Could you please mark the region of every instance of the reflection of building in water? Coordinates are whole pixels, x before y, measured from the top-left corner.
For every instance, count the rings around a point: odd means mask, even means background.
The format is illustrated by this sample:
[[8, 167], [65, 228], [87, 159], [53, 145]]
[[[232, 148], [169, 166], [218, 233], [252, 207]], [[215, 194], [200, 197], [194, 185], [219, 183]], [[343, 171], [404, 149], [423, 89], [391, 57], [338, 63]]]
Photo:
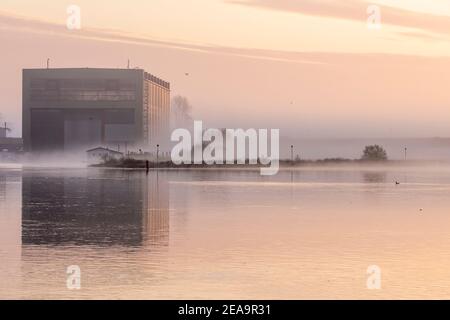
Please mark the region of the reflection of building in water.
[[6, 197], [6, 177], [5, 173], [1, 172], [0, 173], [0, 202], [3, 203], [5, 201]]
[[148, 182], [146, 185], [148, 188], [148, 192], [143, 193], [146, 195], [144, 205], [148, 209], [147, 214], [144, 215], [144, 233], [145, 241], [151, 244], [158, 245], [168, 245], [169, 239], [169, 202], [168, 181], [157, 172], [154, 172], [149, 175]]
[[72, 244], [141, 246], [145, 239], [154, 237], [148, 233], [155, 232], [158, 238], [160, 230], [168, 230], [169, 199], [168, 194], [168, 184], [159, 176], [159, 185], [155, 185], [151, 176], [147, 177], [140, 172], [107, 171], [89, 172], [89, 177], [84, 173], [79, 174], [49, 173], [30, 173], [23, 176], [22, 193], [22, 244], [50, 244], [57, 245]]
[[20, 186], [21, 172], [16, 170], [3, 170], [0, 170], [0, 284], [0, 299], [6, 299], [12, 288], [17, 288], [20, 284], [21, 279], [19, 273], [21, 266], [21, 217], [20, 213], [21, 207], [21, 190]]

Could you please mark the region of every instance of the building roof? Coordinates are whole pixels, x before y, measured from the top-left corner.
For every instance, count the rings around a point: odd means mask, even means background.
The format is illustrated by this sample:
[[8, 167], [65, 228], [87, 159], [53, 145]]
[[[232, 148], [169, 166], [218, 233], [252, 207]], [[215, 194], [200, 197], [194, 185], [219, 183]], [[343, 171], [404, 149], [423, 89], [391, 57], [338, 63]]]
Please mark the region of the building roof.
[[106, 71], [132, 71], [130, 72], [137, 71], [144, 71], [144, 69], [140, 68], [111, 68], [81, 67], [70, 67], [66, 68], [62, 67], [52, 67], [48, 68], [25, 68], [22, 70], [27, 71], [50, 71], [48, 72], [55, 71], [65, 71], [84, 70], [88, 70], [93, 71], [97, 70]]
[[8, 137], [0, 137], [0, 144], [3, 145], [20, 145], [20, 147], [23, 143], [23, 139], [22, 138]]
[[56, 73], [75, 71], [86, 71], [93, 72], [97, 71], [110, 72], [118, 72], [116, 71], [125, 72], [132, 72], [130, 73], [136, 72], [143, 73], [145, 80], [153, 82], [170, 90], [170, 83], [145, 71], [144, 69], [138, 67], [136, 68], [91, 68], [87, 67], [75, 68], [55, 68], [49, 67], [51, 68], [33, 68], [23, 69], [23, 72], [58, 72]]
[[90, 149], [85, 152], [91, 152], [99, 150], [102, 150], [107, 151], [111, 153], [123, 155], [123, 153], [118, 151], [113, 150], [108, 148], [102, 147], [95, 147], [97, 148]]

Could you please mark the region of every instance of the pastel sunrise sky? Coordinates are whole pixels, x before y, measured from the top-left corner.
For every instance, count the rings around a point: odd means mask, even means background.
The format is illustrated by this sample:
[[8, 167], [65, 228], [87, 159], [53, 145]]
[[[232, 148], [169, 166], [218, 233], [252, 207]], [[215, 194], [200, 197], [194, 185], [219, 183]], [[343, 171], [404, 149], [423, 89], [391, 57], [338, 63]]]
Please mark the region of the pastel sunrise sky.
[[[51, 67], [101, 67], [124, 68], [130, 58], [132, 67], [140, 67], [172, 83], [172, 96], [179, 94], [188, 97], [194, 107], [193, 114], [195, 119], [203, 120], [207, 126], [224, 127], [257, 127], [280, 128], [282, 135], [311, 138], [346, 137], [419, 137], [450, 136], [450, 0], [376, 0], [369, 2], [358, 0], [140, 0], [114, 1], [88, 0], [65, 1], [50, 0], [2, 0], [0, 4], [0, 111], [3, 121], [10, 123], [16, 136], [21, 136], [21, 69], [45, 67], [46, 59], [51, 58]], [[81, 30], [70, 30], [66, 27], [67, 7], [73, 3], [81, 8]], [[381, 11], [381, 29], [372, 29], [367, 27], [367, 7], [372, 4], [378, 5]]]

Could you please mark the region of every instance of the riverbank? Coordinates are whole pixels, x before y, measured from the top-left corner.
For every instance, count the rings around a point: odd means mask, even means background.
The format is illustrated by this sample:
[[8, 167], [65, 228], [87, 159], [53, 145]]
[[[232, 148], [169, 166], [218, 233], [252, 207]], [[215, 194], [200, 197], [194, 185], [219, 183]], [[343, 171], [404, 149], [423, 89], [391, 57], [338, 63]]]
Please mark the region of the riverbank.
[[[402, 166], [450, 166], [450, 161], [444, 161], [438, 160], [434, 161], [424, 160], [390, 160], [370, 161], [358, 159], [328, 158], [327, 159], [309, 160], [297, 160], [293, 161], [287, 160], [280, 160], [279, 164], [280, 168], [327, 166], [372, 166], [370, 167], [379, 166], [387, 167], [391, 166], [395, 167]], [[180, 169], [184, 168], [191, 169], [214, 168], [249, 168], [247, 169], [266, 167], [258, 163], [259, 164], [218, 164], [208, 165], [204, 163], [202, 164], [175, 164], [171, 161], [165, 161], [155, 162], [143, 160], [139, 160], [128, 158], [122, 159], [110, 159], [103, 162], [104, 163], [90, 165], [90, 167], [109, 168], [117, 168], [148, 169], [165, 168]]]

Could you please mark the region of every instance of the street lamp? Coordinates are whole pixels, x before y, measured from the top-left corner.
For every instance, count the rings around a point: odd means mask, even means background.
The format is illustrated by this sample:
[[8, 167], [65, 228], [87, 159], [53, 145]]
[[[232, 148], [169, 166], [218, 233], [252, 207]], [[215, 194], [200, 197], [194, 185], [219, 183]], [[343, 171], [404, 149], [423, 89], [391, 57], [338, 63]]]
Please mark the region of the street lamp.
[[158, 164], [159, 160], [159, 144], [157, 144], [156, 159], [156, 164]]
[[291, 145], [291, 162], [295, 161], [294, 160], [294, 151], [293, 153], [294, 149], [294, 147], [295, 146]]

